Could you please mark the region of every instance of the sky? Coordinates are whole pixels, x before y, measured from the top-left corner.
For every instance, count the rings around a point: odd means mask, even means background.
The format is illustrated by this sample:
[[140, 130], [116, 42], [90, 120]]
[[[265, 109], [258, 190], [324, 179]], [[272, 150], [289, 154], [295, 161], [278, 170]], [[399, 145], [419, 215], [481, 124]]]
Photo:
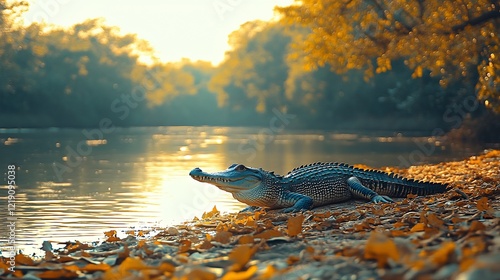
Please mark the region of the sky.
[[123, 32], [138, 34], [139, 38], [148, 40], [157, 52], [157, 56], [164, 61], [178, 61], [185, 57], [194, 61], [203, 60], [217, 64], [223, 60], [225, 51], [228, 50], [228, 35], [242, 24], [255, 19], [270, 20], [274, 15], [273, 6], [286, 6], [292, 4], [294, 0], [148, 0], [30, 0], [30, 9], [25, 15], [25, 23], [42, 21], [67, 27], [90, 18], [105, 18], [106, 24], [119, 27]]

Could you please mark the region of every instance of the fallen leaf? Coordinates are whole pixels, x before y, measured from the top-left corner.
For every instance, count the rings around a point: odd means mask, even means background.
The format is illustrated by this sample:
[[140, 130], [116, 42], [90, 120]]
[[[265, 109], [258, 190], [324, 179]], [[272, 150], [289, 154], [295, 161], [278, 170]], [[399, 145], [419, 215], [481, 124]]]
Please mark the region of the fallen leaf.
[[190, 240], [180, 240], [179, 243], [180, 243], [178, 251], [178, 253], [184, 253], [188, 251], [191, 247], [192, 243]]
[[21, 254], [17, 254], [15, 257], [15, 260], [16, 264], [20, 264], [25, 265], [32, 266], [34, 265], [34, 261], [29, 257], [25, 255]]
[[56, 258], [54, 254], [52, 252], [48, 251], [45, 252], [45, 256], [44, 260], [47, 261], [51, 261], [55, 259]]
[[117, 232], [116, 230], [109, 230], [111, 231], [104, 232], [104, 235], [109, 238], [109, 237], [113, 237], [116, 236]]
[[138, 258], [134, 257], [129, 257], [126, 259], [120, 264], [119, 269], [122, 271], [134, 270], [138, 270], [149, 269], [150, 267], [146, 265], [143, 261]]
[[0, 260], [0, 274], [1, 276], [4, 272], [9, 271], [7, 270], [11, 267], [9, 266], [7, 266], [4, 262]]
[[444, 221], [439, 218], [436, 214], [432, 213], [429, 213], [427, 217], [427, 223], [431, 226], [437, 228], [442, 228], [444, 224]]
[[77, 260], [79, 258], [70, 257], [72, 256], [63, 255], [59, 255], [59, 258], [56, 260], [60, 263], [63, 263]]
[[230, 232], [226, 231], [219, 231], [221, 232], [217, 232], [213, 238], [213, 242], [214, 241], [224, 244], [228, 244], [230, 242], [231, 238], [234, 235]]
[[393, 227], [396, 228], [402, 227], [406, 226], [406, 223], [401, 222], [397, 222], [393, 224]]
[[198, 247], [198, 249], [209, 249], [213, 247], [213, 245], [210, 241], [206, 240], [204, 240]]
[[167, 262], [163, 262], [163, 264], [162, 262], [158, 269], [163, 272], [175, 273], [173, 272], [175, 272], [175, 266], [172, 264]]
[[246, 280], [252, 278], [255, 273], [256, 273], [258, 269], [259, 268], [255, 265], [247, 269], [248, 270], [238, 272], [234, 271], [230, 271], [225, 274], [221, 279], [224, 280]]
[[274, 277], [277, 272], [277, 269], [272, 265], [268, 265], [262, 274], [261, 274], [259, 278], [262, 279], [270, 279]]
[[268, 229], [270, 230], [266, 230], [258, 234], [254, 235], [255, 238], [269, 239], [273, 237], [279, 237], [284, 235], [279, 231], [274, 229]]
[[61, 270], [50, 270], [37, 274], [38, 277], [44, 279], [71, 279], [76, 278], [79, 276], [76, 272], [63, 269], [59, 269]]
[[448, 263], [452, 255], [454, 254], [455, 250], [455, 244], [452, 242], [444, 242], [439, 249], [430, 256], [430, 260], [435, 264], [440, 267]]
[[414, 225], [410, 230], [412, 232], [419, 232], [424, 231], [425, 227], [424, 223], [418, 223]]
[[469, 228], [469, 232], [474, 232], [480, 230], [485, 230], [486, 228], [486, 227], [482, 222], [475, 220], [473, 220]]
[[202, 218], [203, 219], [211, 218], [219, 215], [220, 213], [217, 209], [215, 205], [214, 204], [213, 210], [209, 212], [203, 213]]
[[199, 269], [193, 269], [184, 275], [179, 279], [184, 280], [193, 280], [191, 279], [200, 280], [214, 280], [218, 277], [213, 273], [205, 270]]
[[229, 253], [229, 255], [228, 256], [230, 260], [234, 262], [234, 266], [232, 270], [234, 271], [238, 271], [242, 269], [247, 263], [250, 259], [254, 253], [255, 251], [251, 246], [247, 245], [240, 245], [236, 247]]
[[302, 224], [304, 220], [304, 216], [301, 214], [294, 216], [289, 218], [287, 222], [287, 231], [288, 235], [292, 237], [296, 236], [302, 232]]
[[392, 237], [401, 237], [406, 236], [409, 234], [405, 231], [401, 230], [391, 230], [390, 232]]
[[115, 236], [111, 236], [113, 237], [109, 237], [106, 241], [107, 242], [116, 242], [121, 241], [121, 239]]
[[297, 256], [292, 255], [287, 258], [287, 263], [288, 265], [292, 265], [298, 262], [299, 260], [300, 262], [300, 258]]
[[489, 211], [491, 207], [489, 204], [488, 199], [487, 197], [483, 197], [477, 201], [476, 206], [479, 211]]
[[238, 240], [238, 243], [241, 244], [250, 244], [254, 243], [254, 237], [251, 235], [245, 235], [241, 236]]
[[386, 236], [385, 234], [378, 231], [373, 231], [367, 241], [365, 248], [365, 252], [364, 257], [367, 259], [376, 259], [378, 264], [378, 268], [384, 268], [387, 264], [389, 259], [396, 261], [400, 258], [399, 253], [396, 245], [393, 240]]
[[83, 271], [88, 272], [105, 271], [109, 270], [112, 267], [108, 265], [103, 263], [99, 263], [101, 264], [88, 264], [84, 267], [80, 269]]
[[64, 269], [77, 272], [82, 270], [80, 268], [80, 267], [76, 265], [68, 265], [64, 266]]

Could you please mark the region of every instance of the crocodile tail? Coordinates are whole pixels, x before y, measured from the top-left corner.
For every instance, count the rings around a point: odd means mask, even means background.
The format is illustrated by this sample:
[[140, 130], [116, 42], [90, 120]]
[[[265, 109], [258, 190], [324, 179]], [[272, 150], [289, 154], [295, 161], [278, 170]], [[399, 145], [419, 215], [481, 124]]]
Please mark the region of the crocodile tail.
[[438, 183], [418, 181], [407, 179], [402, 179], [403, 183], [388, 183], [387, 191], [389, 192], [387, 195], [395, 197], [405, 197], [409, 194], [413, 194], [421, 196], [429, 195], [438, 193], [442, 193], [447, 191], [447, 186], [443, 184]]
[[443, 193], [447, 191], [448, 187], [447, 185], [439, 183], [422, 181], [418, 181], [413, 179], [409, 179], [401, 177], [395, 174], [389, 174], [384, 172], [378, 171], [371, 171], [373, 179], [377, 182], [372, 189], [379, 194], [394, 197], [405, 197], [409, 194], [413, 194], [421, 196], [429, 195], [439, 193]]

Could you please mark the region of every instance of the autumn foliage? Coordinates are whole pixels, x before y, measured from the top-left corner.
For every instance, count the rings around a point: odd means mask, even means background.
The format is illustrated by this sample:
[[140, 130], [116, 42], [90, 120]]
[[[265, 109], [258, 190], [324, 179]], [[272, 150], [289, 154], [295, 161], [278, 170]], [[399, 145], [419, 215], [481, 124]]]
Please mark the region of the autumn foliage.
[[423, 1], [391, 0], [304, 0], [297, 1], [294, 5], [277, 9], [283, 16], [283, 21], [290, 24], [298, 24], [310, 28], [311, 33], [295, 41], [299, 53], [305, 52], [305, 67], [312, 68], [329, 64], [335, 72], [344, 73], [351, 69], [365, 69], [365, 76], [369, 78], [375, 74], [392, 70], [392, 61], [403, 58], [407, 66], [413, 70], [413, 77], [420, 77], [428, 70], [431, 75], [440, 77], [442, 86], [446, 86], [452, 80], [467, 78], [477, 82], [476, 88], [479, 99], [483, 101], [487, 107], [500, 111], [500, 37], [500, 2], [487, 0], [470, 1], [442, 0]]

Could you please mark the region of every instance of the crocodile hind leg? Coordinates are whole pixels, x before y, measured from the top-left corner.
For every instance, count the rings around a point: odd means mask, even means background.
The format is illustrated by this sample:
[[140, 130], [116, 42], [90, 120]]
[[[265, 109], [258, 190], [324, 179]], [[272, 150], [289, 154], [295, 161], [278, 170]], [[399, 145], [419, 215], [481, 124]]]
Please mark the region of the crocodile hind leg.
[[358, 178], [354, 177], [350, 177], [347, 181], [348, 187], [353, 196], [365, 199], [370, 200], [375, 203], [381, 203], [379, 202], [388, 203], [394, 202], [390, 197], [380, 195], [374, 191], [366, 187], [360, 182]]

